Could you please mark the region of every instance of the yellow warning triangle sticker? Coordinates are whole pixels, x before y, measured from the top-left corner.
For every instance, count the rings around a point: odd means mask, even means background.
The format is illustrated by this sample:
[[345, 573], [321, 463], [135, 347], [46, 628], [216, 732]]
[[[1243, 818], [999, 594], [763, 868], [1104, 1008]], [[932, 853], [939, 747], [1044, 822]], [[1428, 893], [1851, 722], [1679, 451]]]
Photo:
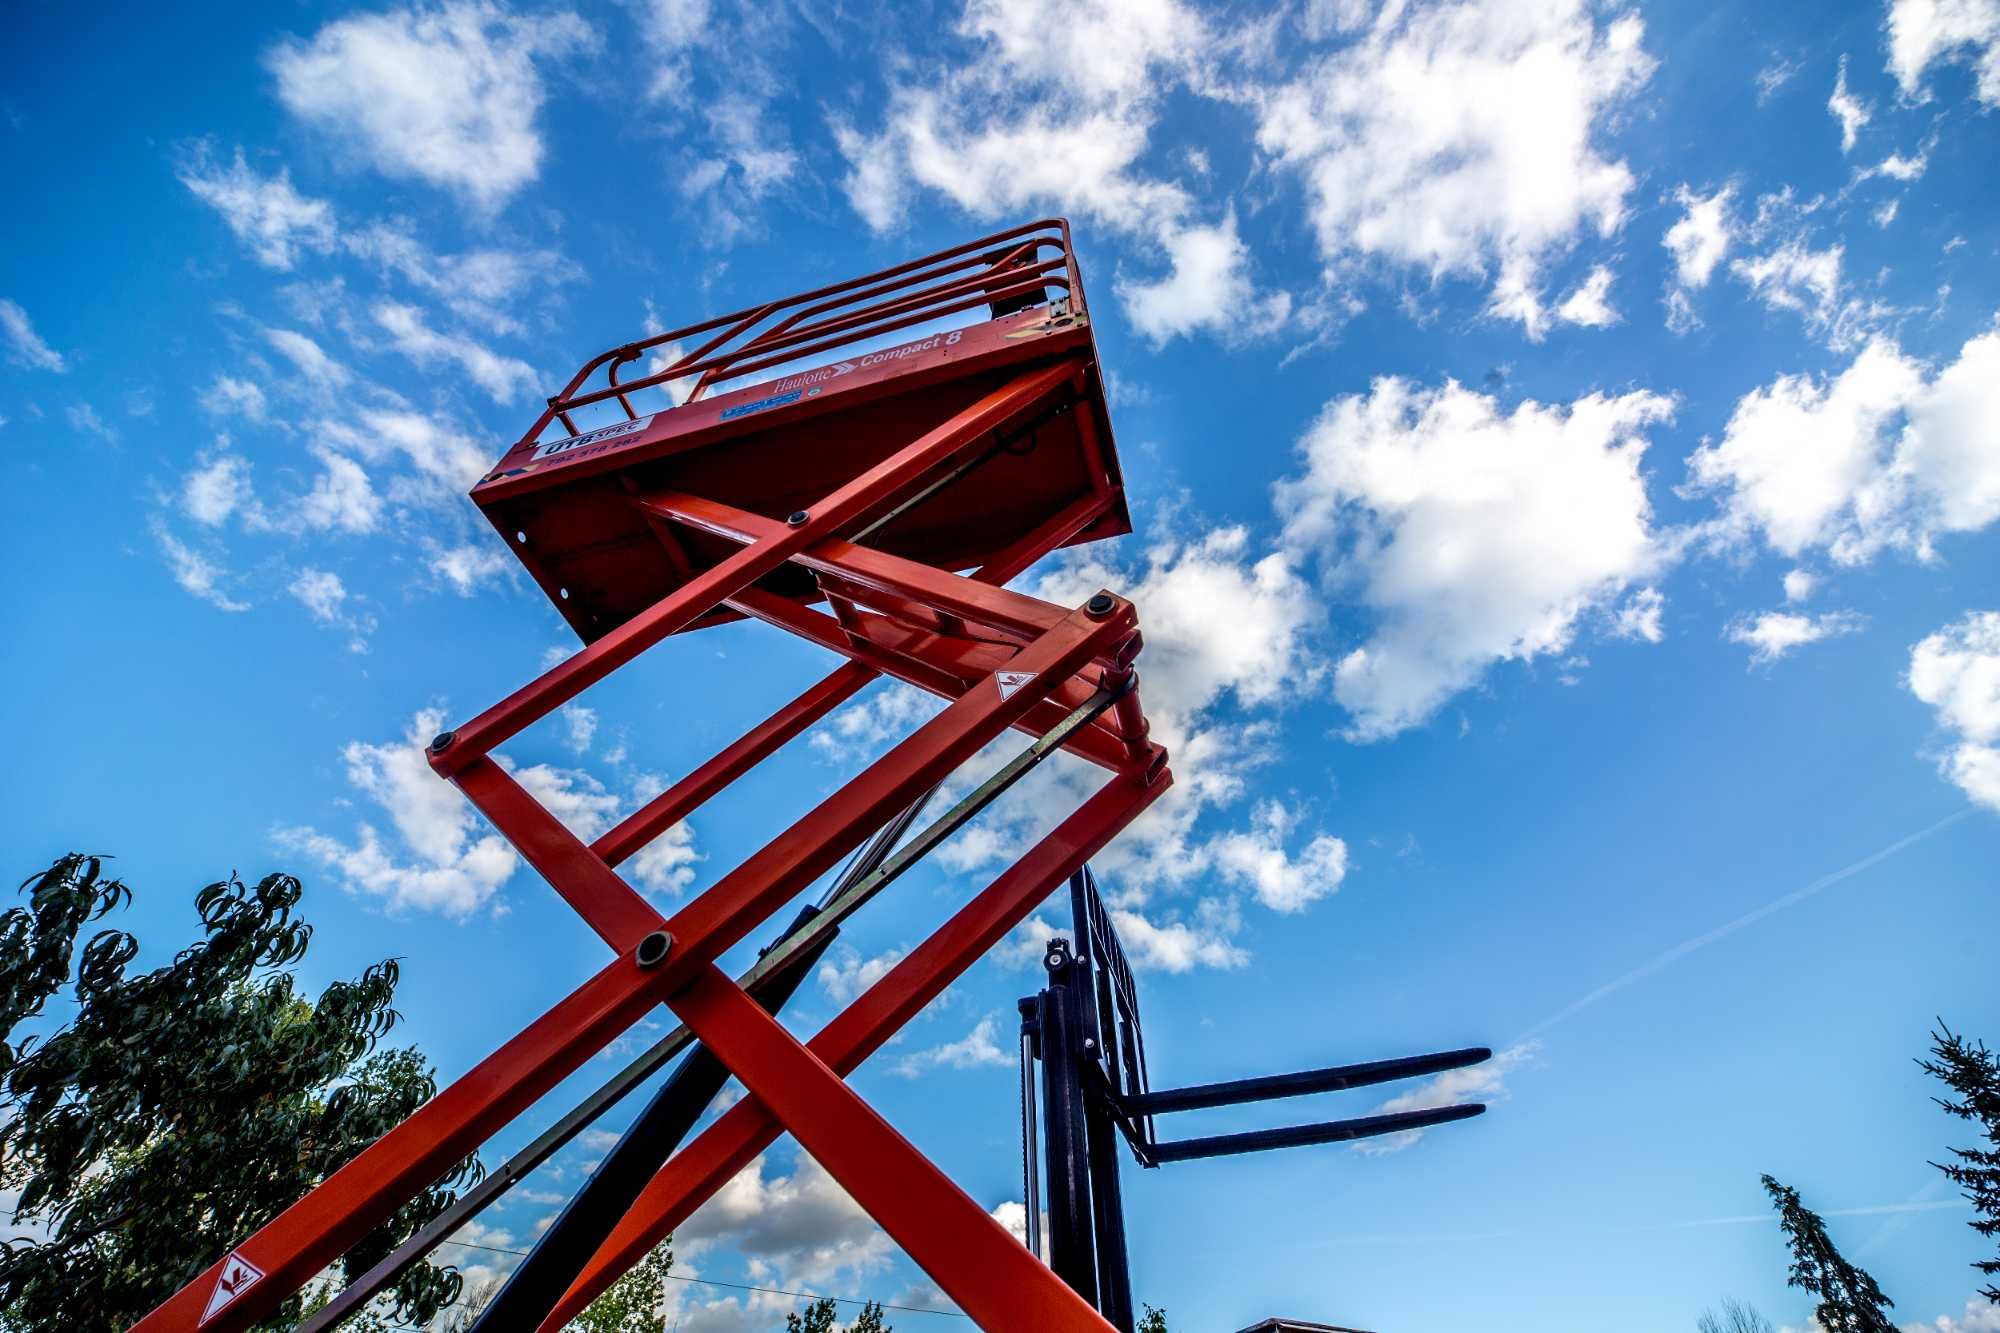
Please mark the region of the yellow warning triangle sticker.
[[266, 1274], [237, 1253], [232, 1252], [225, 1259], [201, 1320], [204, 1324], [232, 1303]]
[[1000, 693], [1003, 700], [1008, 699], [1023, 686], [1029, 683], [1033, 678], [1032, 673], [1016, 671], [1003, 671], [996, 672]]

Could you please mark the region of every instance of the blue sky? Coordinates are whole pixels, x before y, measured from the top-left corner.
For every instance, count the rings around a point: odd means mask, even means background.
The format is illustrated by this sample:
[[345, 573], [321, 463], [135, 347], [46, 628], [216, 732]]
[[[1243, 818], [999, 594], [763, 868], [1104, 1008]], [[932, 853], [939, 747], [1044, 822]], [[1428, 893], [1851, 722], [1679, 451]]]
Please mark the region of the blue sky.
[[[1099, 863], [1142, 975], [1156, 1079], [1187, 1082], [1480, 1043], [1503, 1053], [1480, 1075], [1416, 1095], [1484, 1097], [1489, 1116], [1370, 1152], [1323, 1148], [1126, 1175], [1138, 1291], [1185, 1328], [1229, 1330], [1275, 1312], [1383, 1330], [1673, 1330], [1728, 1295], [1804, 1329], [1757, 1173], [1794, 1183], [1917, 1327], [2000, 1329], [1972, 1297], [1979, 1240], [1927, 1161], [1960, 1136], [1913, 1065], [1934, 1016], [2000, 1041], [1990, 937], [2000, 836], [2000, 10], [1989, 0], [1820, 6], [1322, 3], [1213, 10], [1162, 0], [819, 7], [640, 2], [599, 7], [237, 5], [203, 12], [27, 4], [0, 59], [0, 137], [17, 199], [0, 224], [0, 443], [10, 461], [4, 854], [23, 875], [71, 847], [117, 853], [152, 958], [190, 937], [192, 890], [231, 869], [305, 876], [316, 982], [403, 956], [402, 1030], [454, 1076], [601, 964], [600, 944], [416, 756], [412, 741], [499, 698], [574, 643], [462, 494], [578, 364], [606, 346], [1057, 212], [1074, 219], [1139, 533], [1031, 571], [1021, 585], [1066, 602], [1108, 585], [1140, 605], [1149, 709], [1176, 754], [1177, 792]], [[598, 829], [826, 669], [817, 651], [735, 626], [674, 641], [504, 749], [524, 781], [581, 829]], [[919, 1272], [786, 1143], [681, 1233], [674, 1313], [684, 1333], [773, 1327], [793, 1302], [719, 1281], [942, 1306]], [[1032, 931], [975, 968], [855, 1082], [986, 1207], [1019, 1206], [1011, 1001], [1034, 988]], [[636, 882], [667, 904], [724, 871], [923, 715], [909, 696], [881, 686], [635, 862]], [[1078, 780], [1057, 766], [860, 918], [791, 1019], [806, 1031], [999, 865]], [[597, 1149], [581, 1143], [446, 1254], [490, 1272], [560, 1203]], [[616, 1067], [603, 1058], [487, 1149], [495, 1162]], [[1385, 1100], [1352, 1094], [1288, 1113], [1362, 1114]], [[967, 1327], [955, 1316], [901, 1314], [901, 1329]], [[1271, 1121], [1215, 1112], [1194, 1133]]]

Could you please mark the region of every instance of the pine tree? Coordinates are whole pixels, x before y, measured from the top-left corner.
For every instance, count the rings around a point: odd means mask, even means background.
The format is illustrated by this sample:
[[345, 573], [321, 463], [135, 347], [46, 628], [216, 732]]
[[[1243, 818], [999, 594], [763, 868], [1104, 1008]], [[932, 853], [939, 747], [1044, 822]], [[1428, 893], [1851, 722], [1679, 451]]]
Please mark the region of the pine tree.
[[[1989, 1240], [2000, 1239], [2000, 1060], [1981, 1043], [1969, 1043], [1940, 1022], [1933, 1036], [1932, 1059], [1918, 1061], [1920, 1067], [1946, 1084], [1956, 1097], [1935, 1099], [1948, 1114], [1980, 1125], [1989, 1146], [1982, 1148], [1955, 1148], [1951, 1151], [1957, 1162], [1934, 1165], [1959, 1188], [1981, 1216], [1967, 1224]], [[1988, 1278], [2000, 1274], [2000, 1257], [1972, 1265]], [[1981, 1293], [1991, 1302], [2000, 1303], [2000, 1283], [1983, 1287]]]
[[1895, 1326], [1883, 1311], [1894, 1306], [1869, 1275], [1843, 1258], [1830, 1240], [1821, 1217], [1803, 1206], [1796, 1190], [1764, 1174], [1762, 1184], [1780, 1213], [1780, 1223], [1794, 1255], [1787, 1283], [1820, 1298], [1815, 1314], [1825, 1333], [1896, 1333]]

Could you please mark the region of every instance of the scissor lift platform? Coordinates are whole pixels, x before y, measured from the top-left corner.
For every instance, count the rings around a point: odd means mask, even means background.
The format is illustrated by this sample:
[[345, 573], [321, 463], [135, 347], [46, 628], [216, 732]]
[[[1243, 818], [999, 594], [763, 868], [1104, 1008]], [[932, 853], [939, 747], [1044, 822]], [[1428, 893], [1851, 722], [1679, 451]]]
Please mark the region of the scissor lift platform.
[[[1131, 531], [1090, 324], [1064, 223], [1026, 226], [863, 279], [733, 313], [617, 348], [589, 363], [471, 495], [584, 641], [591, 642], [738, 550], [738, 542], [704, 525], [647, 509], [647, 496], [697, 495], [765, 519], [783, 521], [882, 462], [904, 445], [960, 421], [984, 401], [1034, 383], [979, 447], [866, 531], [870, 549], [945, 570], [971, 570], [987, 563], [1051, 519], [1091, 503], [1095, 514], [1057, 544], [1077, 544]], [[789, 564], [763, 577], [760, 588], [803, 602], [821, 598], [820, 574]], [[654, 365], [645, 377], [621, 383], [618, 370], [644, 358]], [[687, 627], [696, 628], [743, 614], [723, 605]], [[594, 426], [584, 415], [592, 409], [611, 418]], [[680, 520], [663, 541], [662, 517]]]

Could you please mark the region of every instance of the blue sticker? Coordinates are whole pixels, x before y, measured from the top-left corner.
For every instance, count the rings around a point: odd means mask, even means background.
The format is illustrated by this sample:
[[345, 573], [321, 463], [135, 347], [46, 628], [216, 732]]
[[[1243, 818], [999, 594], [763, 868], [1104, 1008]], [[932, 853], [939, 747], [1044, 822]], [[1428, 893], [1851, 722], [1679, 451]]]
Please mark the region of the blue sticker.
[[774, 396], [726, 409], [720, 415], [719, 420], [726, 421], [767, 409], [786, 405], [799, 401], [803, 395], [801, 391], [794, 391]]

